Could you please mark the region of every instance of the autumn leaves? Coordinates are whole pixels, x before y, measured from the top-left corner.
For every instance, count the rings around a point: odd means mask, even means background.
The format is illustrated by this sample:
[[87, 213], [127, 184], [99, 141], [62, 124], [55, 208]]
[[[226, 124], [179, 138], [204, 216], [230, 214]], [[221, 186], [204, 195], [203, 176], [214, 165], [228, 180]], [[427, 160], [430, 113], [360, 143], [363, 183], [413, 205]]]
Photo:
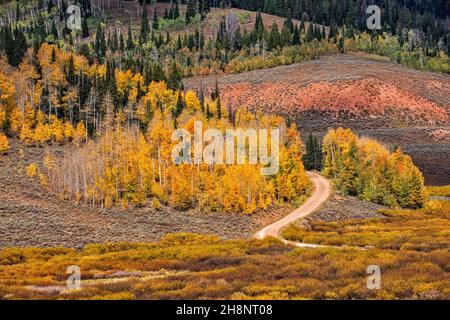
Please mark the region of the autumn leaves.
[[410, 157], [402, 153], [400, 149], [390, 152], [385, 147], [375, 140], [367, 138], [359, 138], [349, 129], [340, 128], [336, 130], [330, 130], [323, 140], [324, 170], [325, 175], [334, 179], [335, 187], [346, 194], [362, 197], [362, 199], [390, 206], [397, 206], [414, 209], [420, 208], [426, 203], [428, 196], [424, 184], [424, 179], [419, 169], [415, 166]]
[[[117, 115], [112, 126], [106, 128], [96, 140], [92, 140], [73, 151], [63, 158], [55, 161], [57, 165], [44, 169], [48, 174], [48, 187], [52, 190], [63, 193], [66, 197], [95, 206], [108, 207], [119, 205], [125, 207], [149, 204], [158, 210], [164, 204], [180, 210], [219, 211], [238, 213], [252, 213], [275, 205], [294, 204], [304, 198], [309, 189], [309, 182], [302, 163], [302, 144], [296, 126], [287, 127], [282, 117], [250, 113], [243, 109], [236, 112], [234, 125], [228, 118], [228, 114], [225, 109], [221, 118], [207, 116], [200, 100], [194, 92], [182, 93], [183, 107], [174, 122], [174, 111], [179, 101], [179, 93], [170, 89], [163, 83], [154, 82], [149, 86], [135, 115], [146, 124], [144, 128], [131, 125], [127, 122], [127, 117]], [[279, 170], [272, 176], [261, 176], [264, 163], [249, 164], [249, 159], [245, 156], [245, 164], [226, 164], [225, 154], [222, 162], [187, 164], [175, 164], [172, 158], [173, 149], [180, 142], [172, 139], [173, 130], [178, 129], [193, 135], [195, 128], [195, 124], [200, 122], [205, 130], [214, 130], [225, 137], [226, 132], [236, 127], [256, 130], [270, 128], [280, 130], [279, 163]], [[237, 136], [233, 136], [235, 156], [239, 155], [238, 146], [247, 148], [250, 142], [247, 138], [240, 142]], [[206, 100], [214, 115], [217, 111], [217, 102]], [[270, 134], [266, 145], [271, 147], [273, 138]]]

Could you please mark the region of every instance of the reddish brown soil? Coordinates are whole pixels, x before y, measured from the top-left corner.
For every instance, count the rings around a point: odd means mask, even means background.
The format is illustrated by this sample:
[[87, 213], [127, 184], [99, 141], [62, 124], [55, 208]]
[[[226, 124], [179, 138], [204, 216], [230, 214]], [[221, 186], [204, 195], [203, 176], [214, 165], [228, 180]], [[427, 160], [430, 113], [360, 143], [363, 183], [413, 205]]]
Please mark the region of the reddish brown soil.
[[[362, 128], [373, 127], [395, 127], [401, 124], [434, 126], [435, 125], [448, 125], [450, 106], [450, 76], [418, 71], [405, 68], [392, 63], [369, 60], [356, 55], [336, 55], [305, 63], [248, 72], [240, 74], [219, 76], [218, 80], [224, 102], [237, 107], [243, 106], [252, 109], [261, 109], [267, 112], [275, 112], [299, 120], [302, 116], [317, 115], [320, 119], [308, 119], [302, 123], [303, 127], [318, 129], [333, 125], [335, 121], [345, 120], [349, 126]], [[186, 88], [198, 89], [201, 83], [211, 91], [214, 87], [216, 76], [190, 78], [185, 81]]]

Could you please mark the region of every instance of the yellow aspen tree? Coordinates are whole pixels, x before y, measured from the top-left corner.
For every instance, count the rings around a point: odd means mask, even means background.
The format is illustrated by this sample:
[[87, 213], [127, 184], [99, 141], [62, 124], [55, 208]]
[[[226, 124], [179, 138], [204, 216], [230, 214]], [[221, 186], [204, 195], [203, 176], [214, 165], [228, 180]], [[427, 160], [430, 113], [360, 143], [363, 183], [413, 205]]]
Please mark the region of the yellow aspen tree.
[[28, 124], [24, 124], [21, 129], [19, 138], [20, 138], [21, 141], [27, 144], [31, 144], [31, 143], [35, 142], [35, 134]]
[[87, 138], [87, 134], [85, 126], [83, 122], [79, 122], [76, 127], [73, 133], [73, 142], [78, 146], [80, 146], [81, 143], [86, 141]]
[[0, 133], [0, 154], [5, 154], [10, 148], [10, 146], [7, 138], [5, 134], [1, 132]]

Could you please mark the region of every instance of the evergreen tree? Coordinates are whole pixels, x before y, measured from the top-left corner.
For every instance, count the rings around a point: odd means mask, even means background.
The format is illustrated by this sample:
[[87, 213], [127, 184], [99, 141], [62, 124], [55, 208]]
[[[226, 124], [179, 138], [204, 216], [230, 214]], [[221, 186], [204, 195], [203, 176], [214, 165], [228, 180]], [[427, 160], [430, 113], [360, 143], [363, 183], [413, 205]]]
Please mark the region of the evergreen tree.
[[314, 134], [310, 133], [307, 140], [306, 147], [306, 153], [303, 158], [304, 164], [307, 170], [315, 170], [320, 171], [322, 168], [322, 153], [321, 144], [319, 144], [317, 137], [316, 137], [312, 135]]
[[159, 28], [159, 23], [157, 14], [156, 9], [154, 11], [153, 22], [152, 26], [153, 30], [158, 30]]
[[98, 22], [97, 30], [96, 34], [94, 47], [95, 51], [96, 54], [99, 59], [101, 59], [105, 56], [106, 50], [106, 42], [104, 33], [102, 28], [100, 22]]
[[276, 49], [280, 44], [280, 36], [277, 24], [274, 22], [272, 25], [271, 31], [269, 35], [268, 45], [268, 49], [271, 50]]
[[53, 19], [51, 27], [51, 33], [56, 41], [57, 39], [58, 41], [58, 30], [55, 22]]
[[176, 62], [174, 61], [170, 70], [169, 76], [168, 79], [168, 87], [173, 90], [179, 90], [180, 88], [182, 78], [182, 74], [181, 73], [178, 69]]
[[220, 94], [218, 82], [217, 78], [216, 77], [215, 92], [215, 99], [217, 99], [217, 118], [220, 119], [222, 118], [222, 110]]
[[[9, 40], [10, 42], [9, 44], [12, 55], [10, 60], [10, 64], [17, 67], [22, 61], [28, 49], [28, 46], [27, 41], [25, 35], [21, 29], [17, 28], [14, 31], [14, 38], [13, 42], [11, 37]], [[8, 58], [9, 60], [9, 55]]]
[[305, 36], [305, 42], [311, 42], [314, 38], [314, 30], [313, 23], [309, 23], [308, 29]]
[[205, 100], [203, 87], [203, 83], [201, 83], [199, 98], [200, 100], [200, 108], [202, 113], [205, 114], [206, 110], [205, 109]]
[[147, 36], [150, 31], [148, 21], [147, 4], [145, 0], [143, 3], [142, 11], [141, 26], [141, 28], [139, 40], [139, 45], [141, 46], [145, 43], [147, 42]]
[[67, 80], [70, 85], [74, 85], [76, 81], [75, 77], [75, 73], [74, 58], [72, 54], [69, 59], [69, 62], [67, 74]]
[[173, 13], [173, 19], [175, 20], [179, 18], [180, 16], [180, 11], [178, 1], [177, 1], [174, 8]]
[[211, 112], [209, 103], [207, 103], [206, 112], [206, 116], [208, 121], [212, 118], [212, 114]]
[[210, 11], [210, 7], [209, 0], [201, 0], [200, 12], [202, 18], [203, 20]]
[[19, 2], [17, 2], [16, 5], [16, 21], [20, 21], [21, 17], [21, 14], [19, 6]]
[[85, 38], [89, 37], [90, 35], [87, 19], [88, 18], [84, 17], [82, 19], [82, 37]]
[[180, 91], [178, 91], [178, 95], [177, 102], [175, 107], [176, 108], [172, 110], [172, 114], [174, 119], [178, 118], [179, 116], [182, 112], [185, 106], [185, 104], [184, 102]]
[[126, 44], [126, 49], [128, 50], [132, 50], [134, 48], [133, 37], [131, 27], [128, 27], [128, 34]]
[[344, 37], [342, 36], [340, 36], [338, 43], [339, 50], [342, 54], [343, 53], [345, 52]]
[[295, 45], [300, 45], [301, 42], [300, 37], [300, 33], [299, 29], [297, 25], [295, 25], [294, 30], [292, 44]]
[[187, 0], [186, 10], [186, 14], [185, 16], [186, 20], [186, 24], [188, 24], [190, 23], [192, 18], [199, 12], [197, 12], [198, 6], [198, 0]]

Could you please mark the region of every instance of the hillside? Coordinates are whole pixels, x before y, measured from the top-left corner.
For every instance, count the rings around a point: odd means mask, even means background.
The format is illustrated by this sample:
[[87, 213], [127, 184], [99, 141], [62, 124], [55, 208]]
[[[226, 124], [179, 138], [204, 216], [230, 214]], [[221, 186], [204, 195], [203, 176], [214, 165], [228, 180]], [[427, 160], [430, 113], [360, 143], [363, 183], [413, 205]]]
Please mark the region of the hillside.
[[[372, 28], [368, 23], [367, 0], [0, 0], [0, 300], [29, 299], [297, 299], [449, 299], [450, 155], [450, 29], [447, 1], [411, 0], [378, 0], [381, 22]], [[68, 10], [73, 2], [81, 7], [79, 18]], [[248, 316], [236, 304], [235, 315]]]
[[300, 120], [308, 114], [317, 114], [318, 118], [300, 122], [302, 128], [321, 129], [330, 125], [332, 120], [333, 125], [348, 125], [354, 128], [394, 127], [401, 123], [405, 125], [439, 126], [448, 124], [450, 112], [450, 76], [417, 71], [405, 68], [392, 63], [368, 59], [361, 55], [351, 54], [329, 56], [304, 63], [259, 70], [233, 75], [229, 75], [189, 78], [184, 81], [186, 88], [199, 90], [202, 84], [209, 91], [213, 90], [217, 78], [224, 101], [228, 101], [235, 107], [245, 107], [251, 110], [259, 110], [281, 114], [290, 118]]
[[450, 129], [449, 125], [450, 107], [450, 76], [408, 69], [393, 63], [371, 59], [361, 54], [349, 54], [328, 56], [304, 63], [259, 70], [239, 74], [189, 78], [184, 81], [185, 88], [199, 90], [202, 85], [205, 91], [213, 91], [217, 78], [223, 100], [226, 104], [235, 108], [244, 107], [254, 110], [280, 114], [296, 122], [303, 132], [313, 132], [321, 135], [330, 127], [346, 126], [355, 129], [361, 134], [376, 138], [391, 146], [401, 146], [414, 160], [424, 172], [428, 183], [433, 184], [447, 184], [450, 180], [450, 161], [448, 157], [450, 150]]

